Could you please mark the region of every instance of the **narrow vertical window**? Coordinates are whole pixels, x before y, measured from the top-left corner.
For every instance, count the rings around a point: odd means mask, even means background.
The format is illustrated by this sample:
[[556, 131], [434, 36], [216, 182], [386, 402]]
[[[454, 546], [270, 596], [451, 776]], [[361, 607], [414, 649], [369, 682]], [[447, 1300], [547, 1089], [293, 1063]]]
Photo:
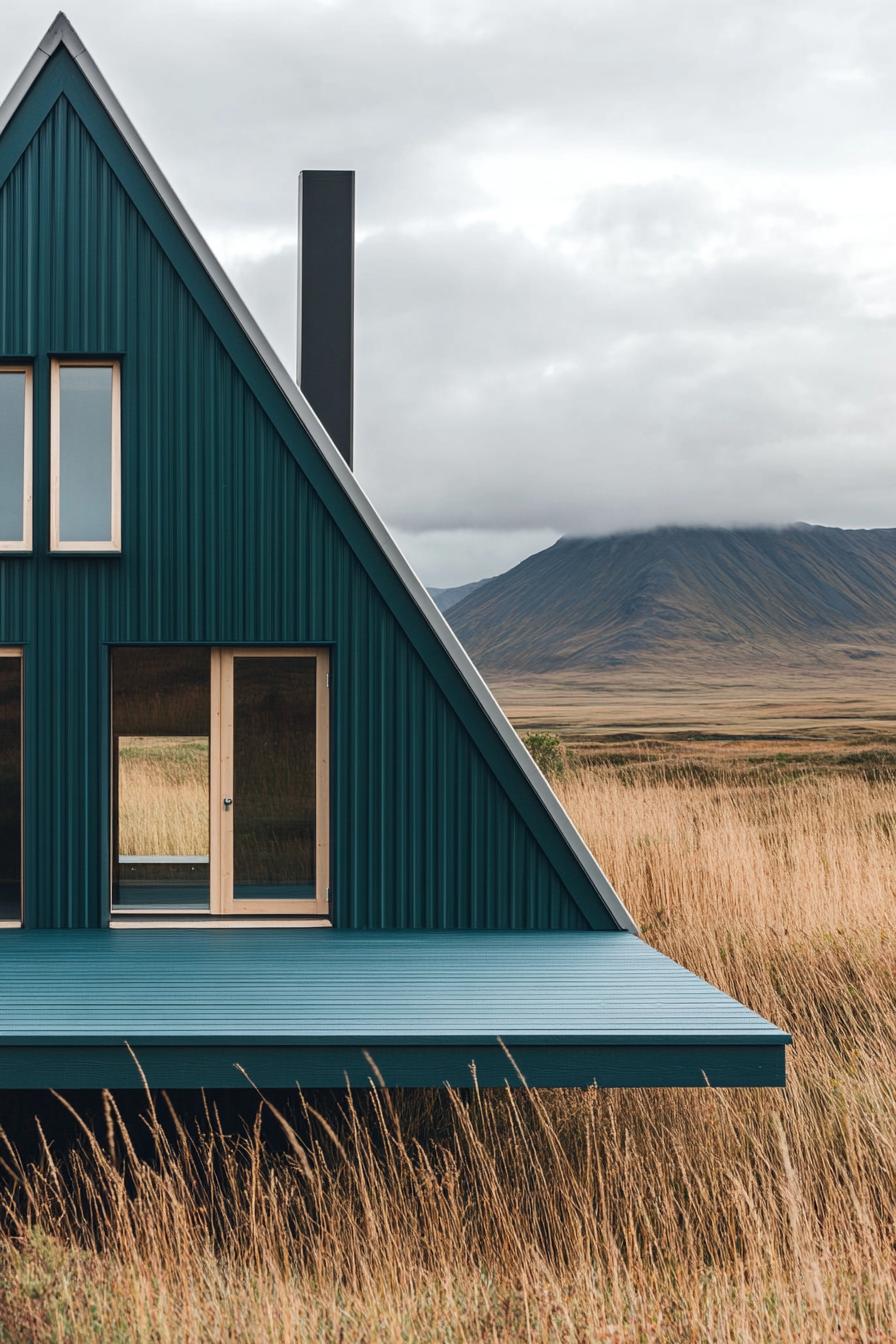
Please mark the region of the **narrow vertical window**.
[[218, 873], [220, 910], [225, 914], [329, 914], [329, 733], [328, 650], [299, 650], [234, 649], [220, 651], [220, 748], [213, 756], [220, 770], [212, 833], [220, 835], [220, 863], [212, 868]]
[[20, 651], [0, 647], [0, 922], [21, 920], [22, 859], [22, 660]]
[[0, 366], [0, 551], [30, 551], [32, 543], [32, 377], [31, 368]]
[[209, 840], [210, 654], [206, 648], [134, 648], [117, 648], [112, 654], [113, 810], [113, 907], [119, 910], [209, 911]]
[[120, 551], [120, 365], [114, 361], [91, 362], [54, 360], [51, 373], [51, 549], [58, 551]]

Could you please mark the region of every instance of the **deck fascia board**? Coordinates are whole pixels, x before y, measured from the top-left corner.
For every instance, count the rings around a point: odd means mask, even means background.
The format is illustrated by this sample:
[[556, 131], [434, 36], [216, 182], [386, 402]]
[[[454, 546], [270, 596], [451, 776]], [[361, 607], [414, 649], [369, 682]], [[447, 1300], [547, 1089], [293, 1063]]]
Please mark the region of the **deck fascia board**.
[[424, 1046], [387, 1046], [366, 1051], [346, 1046], [263, 1047], [255, 1044], [239, 1050], [225, 1047], [145, 1047], [132, 1053], [124, 1047], [0, 1047], [0, 1090], [53, 1088], [57, 1090], [171, 1088], [368, 1088], [382, 1083], [388, 1087], [497, 1087], [512, 1086], [585, 1088], [706, 1087], [782, 1087], [785, 1082], [785, 1045], [779, 1044], [741, 1046], [689, 1045], [522, 1046], [508, 1053], [497, 1045], [470, 1048], [431, 1044]]

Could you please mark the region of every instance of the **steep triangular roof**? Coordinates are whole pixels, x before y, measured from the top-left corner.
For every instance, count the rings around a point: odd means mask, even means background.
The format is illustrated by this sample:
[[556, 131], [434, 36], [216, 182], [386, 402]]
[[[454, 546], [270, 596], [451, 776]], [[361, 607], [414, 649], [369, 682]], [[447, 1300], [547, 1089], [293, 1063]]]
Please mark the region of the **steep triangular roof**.
[[[546, 823], [536, 827], [541, 845], [561, 870], [578, 873], [578, 881], [568, 882], [570, 892], [589, 924], [606, 926], [606, 915], [617, 928], [637, 932], [635, 923], [490, 692], [452, 630], [409, 565], [312, 408], [268, 342], [128, 118], [66, 16], [60, 12], [0, 108], [0, 141], [43, 71], [61, 47], [68, 53], [189, 247], [228, 314], [234, 320], [304, 430], [334, 480], [448, 660], [484, 714], [500, 750], [490, 753], [486, 742], [481, 744], [503, 784], [520, 799], [519, 783]], [[0, 181], [12, 167], [0, 161]], [[600, 906], [605, 914], [602, 920], [595, 919]]]

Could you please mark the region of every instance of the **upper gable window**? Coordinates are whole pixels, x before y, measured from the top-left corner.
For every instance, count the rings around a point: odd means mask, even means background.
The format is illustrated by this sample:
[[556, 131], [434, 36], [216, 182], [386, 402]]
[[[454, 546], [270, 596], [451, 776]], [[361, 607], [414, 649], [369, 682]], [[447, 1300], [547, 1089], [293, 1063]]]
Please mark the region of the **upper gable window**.
[[117, 361], [53, 360], [51, 372], [51, 549], [55, 551], [121, 551], [120, 491], [120, 367]]
[[0, 366], [0, 551], [31, 551], [32, 487], [32, 375], [30, 367]]

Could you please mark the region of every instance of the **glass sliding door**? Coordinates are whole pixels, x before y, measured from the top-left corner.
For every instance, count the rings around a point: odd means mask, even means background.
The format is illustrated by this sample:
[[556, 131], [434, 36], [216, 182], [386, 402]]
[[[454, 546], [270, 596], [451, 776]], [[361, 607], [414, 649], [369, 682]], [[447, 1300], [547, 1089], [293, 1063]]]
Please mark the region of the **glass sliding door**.
[[236, 650], [221, 653], [222, 909], [236, 913], [326, 913], [328, 908], [328, 659], [325, 651], [263, 651]]
[[20, 651], [0, 648], [0, 921], [20, 921], [22, 913], [22, 660]]
[[210, 652], [202, 648], [118, 648], [112, 654], [113, 907], [122, 910], [198, 912], [210, 910]]
[[321, 915], [329, 912], [329, 658], [327, 650], [212, 649], [195, 647], [122, 647], [112, 651], [112, 904], [114, 914], [225, 915]]

